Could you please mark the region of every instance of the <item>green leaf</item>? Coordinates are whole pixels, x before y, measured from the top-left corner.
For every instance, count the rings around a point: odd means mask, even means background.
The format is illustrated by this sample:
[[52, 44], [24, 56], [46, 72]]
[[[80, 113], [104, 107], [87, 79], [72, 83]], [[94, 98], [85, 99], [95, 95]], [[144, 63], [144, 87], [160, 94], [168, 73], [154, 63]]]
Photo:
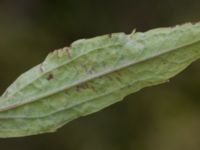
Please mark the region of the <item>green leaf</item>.
[[194, 61], [200, 58], [200, 23], [195, 24], [186, 24], [170, 28], [162, 28], [156, 29], [143, 33], [140, 32], [127, 35], [123, 33], [119, 33], [97, 37], [90, 39], [85, 39], [74, 42], [69, 48], [65, 48], [55, 51], [47, 56], [45, 61], [22, 75], [8, 88], [0, 99], [0, 137], [16, 137], [32, 135], [48, 132], [52, 132], [61, 127], [65, 124], [79, 117], [93, 113], [122, 100], [126, 96], [132, 93], [136, 92], [145, 87], [151, 86], [166, 82], [172, 77], [179, 73]]

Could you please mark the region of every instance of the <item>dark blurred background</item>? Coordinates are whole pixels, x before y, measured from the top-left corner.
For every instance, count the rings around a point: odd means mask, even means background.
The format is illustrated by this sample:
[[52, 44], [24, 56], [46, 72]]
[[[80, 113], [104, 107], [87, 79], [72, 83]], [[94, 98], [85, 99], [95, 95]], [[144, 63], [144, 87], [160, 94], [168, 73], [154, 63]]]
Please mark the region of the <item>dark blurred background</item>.
[[[0, 0], [0, 92], [2, 93], [16, 77], [28, 69], [41, 62], [49, 52], [68, 45], [75, 40], [82, 38], [87, 38], [108, 33], [117, 32], [124, 32], [129, 33], [135, 28], [140, 31], [145, 31], [152, 28], [158, 27], [171, 26], [191, 21], [193, 22], [200, 21], [200, 0], [61, 0], [57, 1], [49, 0]], [[83, 118], [73, 121], [55, 133], [15, 139], [0, 139], [0, 149], [5, 150], [88, 150], [200, 150], [200, 103], [199, 99], [200, 95], [200, 62], [196, 62], [183, 72], [166, 84], [155, 87], [147, 88], [139, 92], [129, 96], [123, 101], [99, 112]]]

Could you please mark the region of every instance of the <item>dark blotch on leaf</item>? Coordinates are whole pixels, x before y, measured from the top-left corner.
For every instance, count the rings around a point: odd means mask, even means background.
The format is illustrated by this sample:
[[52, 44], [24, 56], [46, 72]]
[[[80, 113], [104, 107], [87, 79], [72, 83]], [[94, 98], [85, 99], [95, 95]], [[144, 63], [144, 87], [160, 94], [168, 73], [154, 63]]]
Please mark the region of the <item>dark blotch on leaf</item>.
[[48, 81], [49, 79], [49, 81], [53, 79], [55, 77], [51, 74], [49, 74], [47, 78]]

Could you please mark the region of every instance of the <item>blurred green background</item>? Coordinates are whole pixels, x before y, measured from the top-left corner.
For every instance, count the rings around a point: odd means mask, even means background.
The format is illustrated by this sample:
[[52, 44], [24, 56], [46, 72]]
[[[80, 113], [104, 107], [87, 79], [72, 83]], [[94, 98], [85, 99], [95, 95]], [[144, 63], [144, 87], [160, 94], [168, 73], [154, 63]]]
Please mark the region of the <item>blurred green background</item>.
[[[140, 31], [145, 31], [149, 29], [157, 27], [170, 26], [190, 21], [195, 22], [200, 20], [200, 0], [62, 0], [58, 1], [48, 0], [0, 0], [0, 87], [1, 94], [18, 76], [26, 70], [41, 62], [49, 52], [68, 45], [75, 40], [82, 38], [87, 38], [108, 33], [117, 32], [124, 32], [129, 33], [135, 28]], [[183, 72], [174, 78], [169, 83], [162, 85], [145, 89], [139, 92], [129, 96], [123, 101], [99, 112], [83, 118], [74, 121], [66, 125], [55, 133], [22, 138], [10, 139], [0, 139], [0, 149], [5, 150], [88, 150], [200, 150], [200, 103], [199, 99], [200, 95], [200, 62], [196, 62]]]

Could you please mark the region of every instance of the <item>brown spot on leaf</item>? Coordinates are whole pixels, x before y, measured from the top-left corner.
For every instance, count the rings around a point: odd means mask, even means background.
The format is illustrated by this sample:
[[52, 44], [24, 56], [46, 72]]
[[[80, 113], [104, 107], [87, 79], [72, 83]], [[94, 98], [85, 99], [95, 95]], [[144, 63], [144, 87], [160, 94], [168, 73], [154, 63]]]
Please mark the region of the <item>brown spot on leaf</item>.
[[51, 74], [49, 74], [47, 78], [48, 81], [49, 79], [49, 81], [53, 79], [55, 77]]
[[117, 74], [116, 79], [120, 82], [122, 82], [121, 77], [122, 76], [121, 72], [117, 71], [116, 72], [116, 76]]
[[68, 58], [71, 58], [70, 48], [69, 47], [65, 47], [64, 49], [66, 52], [68, 56]]
[[122, 76], [121, 72], [117, 71], [116, 70], [116, 74], [120, 77]]
[[94, 91], [95, 91], [95, 88], [87, 83], [82, 83], [84, 84], [81, 84], [77, 86], [76, 87], [76, 91], [79, 92], [82, 90], [86, 89], [90, 89]]
[[91, 85], [90, 88], [94, 91], [96, 91], [95, 87]]

